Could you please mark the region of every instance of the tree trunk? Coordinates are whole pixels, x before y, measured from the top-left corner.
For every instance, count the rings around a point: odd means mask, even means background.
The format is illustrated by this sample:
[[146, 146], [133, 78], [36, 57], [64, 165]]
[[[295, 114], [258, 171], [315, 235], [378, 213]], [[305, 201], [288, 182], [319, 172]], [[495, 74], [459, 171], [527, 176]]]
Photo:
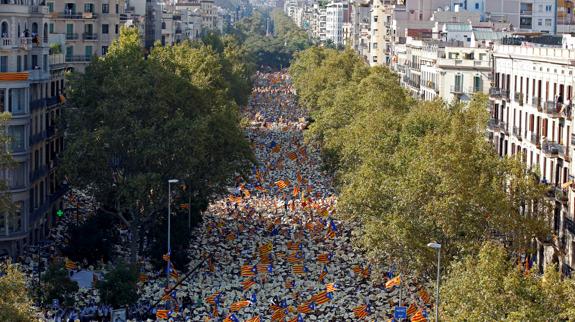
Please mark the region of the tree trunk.
[[138, 255], [138, 249], [140, 238], [140, 216], [133, 210], [131, 210], [131, 214], [132, 218], [130, 226], [130, 233], [131, 237], [130, 246], [130, 260], [132, 264], [137, 264]]

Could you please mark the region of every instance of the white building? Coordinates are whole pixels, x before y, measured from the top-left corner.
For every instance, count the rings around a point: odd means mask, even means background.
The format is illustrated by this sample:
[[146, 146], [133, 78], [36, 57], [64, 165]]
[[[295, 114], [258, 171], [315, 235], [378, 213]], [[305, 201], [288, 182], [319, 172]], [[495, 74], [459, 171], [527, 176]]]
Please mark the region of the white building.
[[575, 264], [575, 229], [573, 204], [575, 195], [573, 191], [573, 146], [575, 142], [573, 132], [573, 115], [572, 108], [575, 83], [575, 52], [569, 49], [544, 47], [532, 43], [527, 46], [496, 45], [494, 51], [494, 85], [490, 92], [491, 119], [489, 125], [490, 135], [500, 156], [509, 156], [521, 153], [524, 162], [530, 167], [537, 170], [540, 174], [541, 181], [549, 185], [549, 198], [555, 207], [551, 223], [553, 235], [546, 239], [538, 242], [537, 262], [541, 270], [550, 263], [557, 263], [564, 273], [569, 274]]
[[326, 26], [325, 24], [326, 32], [326, 41], [332, 41], [336, 45], [343, 45], [343, 32], [344, 16], [347, 12], [348, 8], [348, 4], [344, 3], [337, 2], [333, 2], [328, 4], [326, 8]]

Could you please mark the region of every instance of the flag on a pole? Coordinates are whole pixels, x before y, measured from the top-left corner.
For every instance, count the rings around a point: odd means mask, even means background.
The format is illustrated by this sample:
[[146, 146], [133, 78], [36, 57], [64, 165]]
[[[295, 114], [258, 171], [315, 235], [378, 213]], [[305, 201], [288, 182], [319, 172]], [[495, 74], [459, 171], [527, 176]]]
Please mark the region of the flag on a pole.
[[358, 319], [362, 319], [366, 318], [369, 314], [369, 309], [367, 304], [363, 304], [365, 305], [361, 305], [353, 309], [354, 314]]
[[239, 311], [241, 309], [250, 305], [251, 303], [251, 302], [247, 300], [242, 300], [244, 301], [238, 301], [234, 303], [232, 303], [230, 307], [230, 311], [235, 312]]
[[252, 279], [250, 277], [250, 279], [240, 282], [242, 284], [244, 292], [250, 288], [257, 283]]
[[157, 310], [156, 313], [156, 318], [159, 319], [168, 319], [168, 314], [169, 310]]
[[399, 286], [401, 281], [400, 275], [397, 276], [391, 279], [386, 282], [385, 287], [389, 289], [389, 288], [393, 288], [395, 286]]

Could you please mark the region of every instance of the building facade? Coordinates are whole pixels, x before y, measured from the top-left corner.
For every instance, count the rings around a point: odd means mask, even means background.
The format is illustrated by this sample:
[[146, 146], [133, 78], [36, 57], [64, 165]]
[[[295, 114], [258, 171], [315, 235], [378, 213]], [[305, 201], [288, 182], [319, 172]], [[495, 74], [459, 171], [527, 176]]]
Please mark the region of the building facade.
[[64, 85], [64, 57], [56, 45], [51, 51], [49, 34], [50, 22], [49, 7], [33, 0], [22, 0], [0, 5], [0, 25], [2, 42], [0, 46], [0, 111], [11, 113], [12, 117], [8, 124], [8, 134], [12, 140], [8, 148], [15, 162], [12, 168], [0, 170], [0, 174], [7, 182], [15, 207], [14, 211], [7, 213], [0, 213], [0, 254], [14, 256], [19, 255], [25, 245], [39, 241], [46, 236], [50, 227], [56, 219], [56, 211], [60, 208], [64, 187], [56, 175], [58, 156], [64, 148], [62, 135], [57, 128], [56, 123], [60, 116]]

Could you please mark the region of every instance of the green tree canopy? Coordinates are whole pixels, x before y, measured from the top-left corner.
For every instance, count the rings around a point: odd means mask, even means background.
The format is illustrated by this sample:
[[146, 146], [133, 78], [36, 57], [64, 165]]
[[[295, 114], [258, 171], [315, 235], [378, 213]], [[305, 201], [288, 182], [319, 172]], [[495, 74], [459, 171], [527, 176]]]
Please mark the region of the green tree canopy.
[[113, 268], [104, 276], [104, 280], [97, 283], [97, 288], [101, 297], [102, 302], [111, 305], [116, 308], [122, 307], [133, 304], [137, 301], [138, 297], [137, 291], [138, 271], [134, 265], [130, 265], [120, 262], [117, 266]]
[[441, 288], [441, 300], [440, 311], [443, 320], [454, 321], [575, 321], [574, 309], [575, 283], [571, 278], [562, 279], [556, 267], [549, 267], [543, 276], [539, 276], [533, 272], [526, 273], [519, 268], [509, 259], [507, 250], [501, 245], [493, 242], [485, 242], [477, 256], [469, 256], [452, 266], [445, 282]]
[[41, 276], [42, 302], [45, 303], [50, 303], [57, 298], [63, 307], [70, 307], [74, 305], [75, 293], [79, 290], [78, 284], [70, 279], [68, 270], [66, 270], [63, 262], [55, 262], [49, 266], [48, 270]]
[[0, 270], [0, 321], [26, 322], [30, 322], [34, 321], [33, 316], [33, 309], [32, 302], [27, 291], [25, 275], [17, 269], [16, 265], [8, 264]]
[[[164, 208], [167, 204], [167, 181], [175, 177], [181, 180], [199, 203], [204, 205], [218, 192], [223, 191], [232, 176], [246, 170], [253, 157], [239, 125], [239, 110], [229, 95], [229, 88], [224, 75], [220, 56], [210, 46], [192, 47], [188, 42], [170, 47], [156, 47], [146, 60], [137, 29], [123, 28], [119, 37], [111, 46], [107, 55], [92, 62], [83, 73], [72, 77], [66, 114], [68, 139], [67, 152], [64, 157], [64, 167], [72, 185], [92, 192], [106, 211], [116, 214], [132, 233], [132, 261], [136, 260], [137, 249], [143, 230], [152, 226], [152, 215], [165, 215]], [[173, 190], [181, 191], [178, 185]]]

